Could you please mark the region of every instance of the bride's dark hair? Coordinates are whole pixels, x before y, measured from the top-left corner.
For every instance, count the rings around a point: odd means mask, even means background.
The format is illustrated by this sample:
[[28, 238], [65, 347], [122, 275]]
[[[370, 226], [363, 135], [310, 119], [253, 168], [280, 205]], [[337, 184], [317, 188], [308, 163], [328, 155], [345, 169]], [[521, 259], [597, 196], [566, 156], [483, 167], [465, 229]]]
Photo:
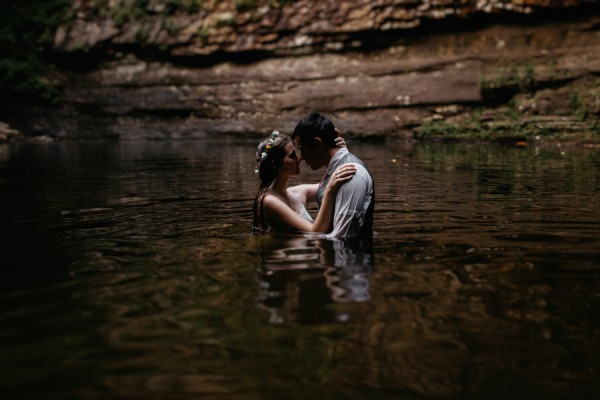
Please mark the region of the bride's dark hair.
[[276, 134], [274, 133], [259, 143], [256, 153], [256, 159], [257, 163], [255, 171], [260, 176], [260, 187], [254, 201], [253, 212], [253, 229], [256, 231], [261, 231], [267, 228], [263, 219], [262, 204], [264, 197], [268, 191], [272, 189], [275, 179], [283, 163], [283, 160], [286, 154], [285, 145], [291, 140], [289, 136], [282, 134]]

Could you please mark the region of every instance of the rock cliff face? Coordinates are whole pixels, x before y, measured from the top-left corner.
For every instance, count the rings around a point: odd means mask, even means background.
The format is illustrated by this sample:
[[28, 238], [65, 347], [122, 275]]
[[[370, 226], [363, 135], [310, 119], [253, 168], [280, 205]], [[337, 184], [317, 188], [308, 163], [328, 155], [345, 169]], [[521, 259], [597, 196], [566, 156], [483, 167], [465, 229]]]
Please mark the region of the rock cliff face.
[[75, 0], [72, 5], [73, 20], [57, 29], [54, 42], [54, 56], [65, 73], [66, 95], [59, 109], [36, 118], [36, 125], [15, 111], [10, 122], [22, 128], [61, 137], [183, 138], [225, 133], [266, 135], [275, 128], [288, 133], [307, 111], [318, 110], [331, 116], [340, 129], [348, 135], [412, 137], [465, 132], [497, 132], [500, 136], [525, 133], [597, 133], [600, 108], [600, 16], [595, 0], [388, 0], [263, 2], [257, 1], [95, 1]]

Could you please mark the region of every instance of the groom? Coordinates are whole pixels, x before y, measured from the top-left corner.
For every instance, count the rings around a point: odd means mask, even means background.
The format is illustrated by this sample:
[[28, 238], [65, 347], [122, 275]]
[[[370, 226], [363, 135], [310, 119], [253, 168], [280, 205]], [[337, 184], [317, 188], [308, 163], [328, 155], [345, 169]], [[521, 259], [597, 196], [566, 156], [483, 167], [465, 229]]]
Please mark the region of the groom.
[[351, 180], [343, 184], [338, 190], [336, 194], [333, 229], [327, 237], [343, 238], [371, 236], [372, 232], [373, 216], [375, 197], [373, 179], [365, 163], [348, 151], [346, 147], [337, 147], [335, 142], [338, 132], [331, 121], [326, 117], [318, 113], [314, 112], [304, 117], [297, 125], [292, 135], [297, 150], [308, 165], [314, 170], [327, 166], [326, 172], [322, 181], [319, 185], [316, 195], [316, 199], [320, 208], [325, 188], [332, 172], [340, 165], [352, 162], [356, 167], [356, 173]]

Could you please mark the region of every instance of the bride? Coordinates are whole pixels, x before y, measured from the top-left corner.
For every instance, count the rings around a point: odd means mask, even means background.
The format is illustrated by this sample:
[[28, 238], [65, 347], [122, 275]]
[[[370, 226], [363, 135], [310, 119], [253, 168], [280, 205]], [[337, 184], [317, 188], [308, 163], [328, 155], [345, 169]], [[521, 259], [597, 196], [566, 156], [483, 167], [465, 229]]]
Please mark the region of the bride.
[[[254, 218], [253, 228], [258, 231], [272, 231], [282, 233], [301, 233], [305, 232], [328, 233], [332, 230], [336, 190], [344, 183], [350, 180], [357, 170], [352, 164], [345, 164], [336, 169], [326, 187], [323, 200], [317, 216], [314, 220], [307, 211], [306, 206], [309, 201], [316, 201], [316, 194], [319, 184], [304, 184], [288, 187], [288, 179], [300, 173], [300, 164], [302, 160], [289, 136], [274, 131], [269, 137], [261, 142], [258, 146], [256, 154], [257, 164], [254, 172], [260, 176], [260, 187], [255, 199], [253, 208]], [[337, 138], [336, 143], [341, 147], [346, 146], [343, 138]]]

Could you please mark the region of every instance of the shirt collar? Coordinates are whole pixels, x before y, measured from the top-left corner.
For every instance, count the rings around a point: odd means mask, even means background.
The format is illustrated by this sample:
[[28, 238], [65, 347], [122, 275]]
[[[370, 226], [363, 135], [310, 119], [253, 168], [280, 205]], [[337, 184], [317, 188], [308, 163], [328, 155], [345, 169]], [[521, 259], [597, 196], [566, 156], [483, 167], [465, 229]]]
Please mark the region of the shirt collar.
[[342, 147], [337, 151], [331, 159], [329, 163], [328, 167], [326, 171], [326, 175], [329, 176], [337, 167], [342, 158], [349, 153], [348, 149], [346, 147]]

